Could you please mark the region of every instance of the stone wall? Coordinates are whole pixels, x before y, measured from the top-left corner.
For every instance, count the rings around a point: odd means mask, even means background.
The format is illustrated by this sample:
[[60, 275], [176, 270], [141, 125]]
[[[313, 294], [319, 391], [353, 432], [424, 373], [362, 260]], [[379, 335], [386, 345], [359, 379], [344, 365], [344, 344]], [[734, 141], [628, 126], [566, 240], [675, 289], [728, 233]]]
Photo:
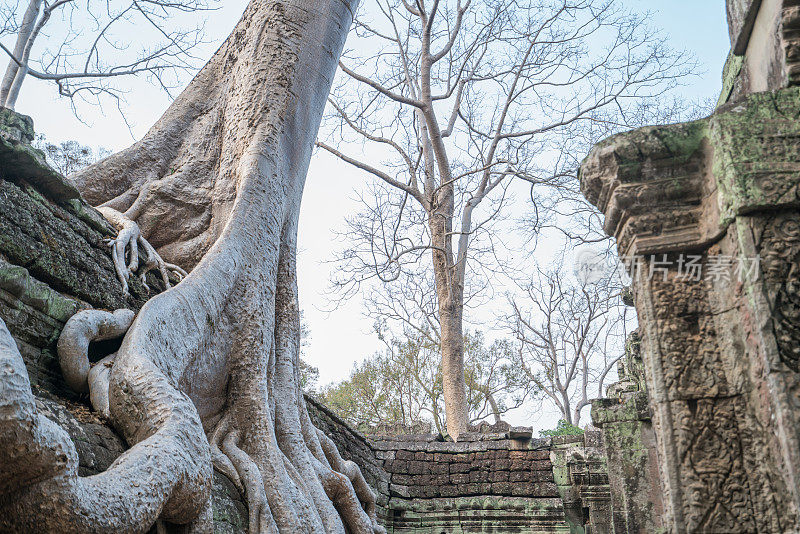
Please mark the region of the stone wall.
[[586, 431], [584, 435], [555, 437], [552, 439], [551, 458], [555, 481], [563, 503], [566, 521], [571, 533], [592, 534], [609, 534], [614, 533], [611, 516], [611, 499], [606, 454], [601, 434], [596, 431]]
[[494, 433], [465, 433], [457, 443], [440, 441], [434, 435], [371, 436], [370, 440], [388, 476], [389, 492], [386, 514], [386, 527], [393, 533], [510, 532], [529, 534], [592, 532], [598, 534], [611, 532], [602, 526], [608, 524], [608, 482], [603, 462], [590, 466], [592, 459], [602, 457], [599, 435], [594, 434], [594, 444], [585, 448], [583, 436], [541, 439], [532, 438], [530, 429], [515, 428], [508, 432]]
[[662, 529], [663, 503], [656, 444], [644, 374], [644, 365], [641, 355], [641, 339], [638, 331], [633, 331], [626, 343], [626, 351], [618, 366], [619, 381], [608, 388], [607, 397], [593, 401], [591, 415], [594, 426], [601, 427], [611, 495], [611, 519], [615, 533], [643, 533], [656, 532]]
[[644, 381], [623, 379], [621, 387], [593, 405], [593, 420], [604, 430], [616, 531], [630, 532], [800, 532], [800, 334], [800, 122], [800, 91], [791, 87], [800, 82], [800, 0], [727, 0], [727, 8], [732, 50], [726, 63], [718, 109], [710, 118], [690, 123], [642, 129], [613, 137], [597, 145], [580, 167], [583, 194], [605, 214], [605, 232], [616, 238], [620, 253], [633, 265], [633, 293], [639, 320]]
[[406, 498], [429, 498], [485, 495], [539, 497], [558, 497], [557, 489], [554, 482], [550, 457], [550, 441], [546, 439], [508, 439], [506, 433], [498, 434], [472, 434], [456, 443], [439, 441], [432, 435], [412, 436], [372, 436], [372, 442], [390, 478], [389, 490], [392, 494]]

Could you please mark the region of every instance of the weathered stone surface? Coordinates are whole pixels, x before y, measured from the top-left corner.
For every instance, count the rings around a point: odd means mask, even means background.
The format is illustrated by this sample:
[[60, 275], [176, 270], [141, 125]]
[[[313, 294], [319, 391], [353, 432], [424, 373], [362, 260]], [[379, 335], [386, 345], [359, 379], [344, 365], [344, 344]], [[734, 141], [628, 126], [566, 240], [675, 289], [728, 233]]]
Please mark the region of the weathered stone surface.
[[800, 4], [795, 0], [727, 0], [727, 11], [732, 50], [723, 75], [723, 89], [720, 104], [735, 100], [754, 92], [769, 91], [796, 85], [800, 80]]
[[[26, 145], [33, 137], [32, 120], [0, 108], [0, 315], [12, 334], [24, 359], [37, 399], [37, 409], [67, 431], [75, 444], [79, 459], [79, 476], [89, 476], [106, 470], [128, 447], [108, 424], [91, 411], [85, 399], [70, 391], [64, 382], [57, 360], [55, 345], [64, 323], [79, 309], [90, 307], [115, 309], [122, 307], [137, 309], [152, 295], [164, 288], [161, 282], [154, 274], [147, 278], [153, 292], [147, 291], [137, 278], [131, 278], [131, 297], [125, 298], [111, 262], [109, 248], [102, 240], [115, 234], [102, 217], [79, 197], [66, 180], [44, 164], [40, 154]], [[239, 493], [228, 479], [216, 473], [213, 486], [213, 500], [216, 534], [239, 534], [247, 531], [247, 513]], [[167, 525], [167, 532], [183, 531]]]
[[746, 51], [755, 20], [763, 0], [728, 0], [726, 3], [726, 11], [732, 50], [738, 55], [743, 55]]
[[[798, 345], [800, 326], [800, 225], [798, 184], [800, 180], [800, 90], [788, 89], [756, 95], [721, 107], [711, 118], [686, 124], [644, 129], [614, 137], [598, 145], [581, 167], [583, 192], [606, 214], [606, 231], [617, 239], [622, 256], [642, 255], [633, 276], [636, 305], [641, 327], [641, 345], [664, 497], [663, 527], [674, 532], [785, 532], [798, 530], [800, 445], [797, 393], [800, 389]], [[618, 391], [622, 404], [614, 410], [609, 400], [595, 403], [595, 417], [606, 434], [611, 478], [626, 476], [613, 465], [654, 471], [646, 466], [653, 457], [645, 444], [648, 431], [636, 397], [624, 392], [627, 386]], [[626, 477], [628, 490], [636, 490], [636, 479]]]
[[508, 432], [508, 437], [511, 439], [530, 439], [532, 436], [532, 427], [511, 427]]
[[390, 532], [411, 534], [484, 532], [501, 533], [527, 533], [548, 534], [552, 533], [567, 534], [571, 532], [569, 527], [564, 521], [564, 516], [560, 498], [539, 498], [535, 499], [520, 497], [515, 498], [481, 497], [453, 497], [415, 500], [398, 501], [392, 511]]
[[43, 153], [31, 146], [34, 137], [33, 122], [31, 118], [14, 112], [5, 108], [0, 108], [0, 175], [7, 179], [15, 180], [23, 180], [33, 184], [46, 196], [64, 201], [80, 198], [80, 194], [74, 185], [47, 164]]
[[[395, 533], [486, 532], [546, 533], [559, 532], [581, 534], [585, 532], [608, 533], [611, 522], [607, 476], [600, 437], [596, 432], [587, 436], [565, 436], [548, 439], [531, 438], [529, 428], [508, 428], [503, 433], [484, 428], [484, 432], [469, 432], [462, 435], [458, 443], [441, 441], [432, 435], [371, 436], [369, 440], [381, 459], [388, 479], [389, 497], [385, 513], [386, 527]], [[568, 449], [581, 452], [567, 464], [565, 453]], [[556, 449], [562, 452], [555, 456], [563, 465], [558, 470], [550, 458]], [[587, 462], [586, 442], [593, 451]]]
[[590, 531], [608, 534], [612, 532], [611, 497], [605, 455], [599, 433], [586, 431], [585, 435], [573, 436], [562, 436], [554, 439], [550, 455], [555, 484], [564, 504], [565, 518], [572, 532], [583, 532], [585, 528]]
[[[656, 532], [662, 528], [663, 504], [655, 439], [646, 390], [627, 389], [611, 386], [612, 396], [594, 401], [592, 407], [592, 419], [594, 424], [602, 429], [603, 441], [605, 445], [607, 468], [611, 497], [611, 519], [615, 532]], [[637, 382], [621, 372], [622, 384], [629, 384]], [[637, 359], [630, 357], [630, 351], [625, 359]]]
[[[139, 308], [150, 295], [136, 277], [131, 278], [131, 288], [132, 298], [126, 299], [114, 270], [108, 245], [103, 240], [115, 235], [110, 228], [104, 233], [87, 223], [72, 203], [59, 203], [45, 197], [30, 183], [22, 180], [12, 181], [3, 178], [0, 182], [0, 253], [8, 262], [26, 268], [32, 276], [57, 290], [70, 296], [91, 303], [96, 307], [110, 309], [125, 307]], [[152, 272], [148, 279], [153, 288], [164, 289]], [[89, 206], [78, 204], [85, 211], [94, 211]]]

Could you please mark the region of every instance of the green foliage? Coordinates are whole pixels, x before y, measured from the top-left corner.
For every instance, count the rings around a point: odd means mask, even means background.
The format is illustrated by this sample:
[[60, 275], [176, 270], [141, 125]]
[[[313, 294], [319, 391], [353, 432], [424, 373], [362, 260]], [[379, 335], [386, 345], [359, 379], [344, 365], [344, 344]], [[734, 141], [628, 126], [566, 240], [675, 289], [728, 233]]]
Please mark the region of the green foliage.
[[544, 430], [540, 431], [540, 437], [550, 437], [572, 435], [580, 435], [584, 433], [584, 430], [579, 427], [561, 419], [558, 423], [555, 429], [549, 430]]
[[319, 377], [319, 369], [300, 359], [299, 361], [300, 383], [301, 389], [306, 392], [312, 392], [315, 390]]
[[424, 424], [425, 420], [442, 420], [437, 412], [442, 409], [442, 378], [437, 365], [432, 365], [427, 344], [420, 339], [392, 340], [385, 351], [377, 353], [354, 366], [349, 379], [323, 389], [320, 399], [342, 418], [361, 429], [383, 425], [395, 425], [412, 426]]

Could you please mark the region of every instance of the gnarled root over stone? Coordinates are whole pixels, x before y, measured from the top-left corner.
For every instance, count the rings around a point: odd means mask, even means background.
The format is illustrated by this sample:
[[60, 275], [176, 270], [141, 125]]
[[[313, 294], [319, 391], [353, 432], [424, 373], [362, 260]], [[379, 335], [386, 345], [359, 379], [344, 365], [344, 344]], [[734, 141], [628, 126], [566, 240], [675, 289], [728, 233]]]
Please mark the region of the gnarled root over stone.
[[[369, 486], [363, 476], [359, 467], [353, 461], [345, 461], [341, 456], [333, 441], [321, 431], [317, 429], [318, 436], [324, 453], [330, 465], [335, 471], [344, 475], [348, 478], [355, 494], [360, 502], [363, 503], [365, 510], [373, 525], [378, 525], [376, 513], [376, 496], [373, 490]], [[376, 532], [385, 533], [384, 528], [376, 528]]]
[[84, 310], [77, 313], [68, 320], [60, 335], [57, 345], [60, 366], [66, 382], [75, 392], [84, 393], [88, 390], [92, 407], [106, 418], [110, 418], [109, 389], [110, 372], [117, 353], [112, 353], [93, 365], [89, 361], [89, 344], [94, 341], [108, 340], [122, 337], [128, 330], [135, 316], [133, 310], [121, 309], [112, 313], [101, 310]]
[[139, 408], [138, 440], [132, 435], [125, 436], [136, 446], [117, 459], [107, 471], [91, 477], [78, 477], [78, 459], [75, 447], [65, 431], [53, 422], [37, 413], [24, 363], [4, 323], [0, 319], [0, 531], [11, 533], [52, 533], [75, 532], [120, 534], [146, 532], [158, 515], [179, 523], [187, 523], [200, 516], [209, 498], [211, 473], [208, 448], [197, 413], [189, 399], [170, 385], [166, 377], [153, 367], [145, 364], [129, 369], [122, 381], [117, 400]]
[[[195, 532], [208, 531], [212, 463], [247, 495], [251, 532], [370, 534], [384, 532], [375, 519], [375, 499], [354, 464], [345, 462], [310, 422], [299, 385], [299, 324], [295, 256], [300, 202], [313, 144], [357, 0], [252, 0], [232, 35], [147, 135], [134, 146], [83, 171], [74, 181], [93, 204], [115, 203], [103, 212], [120, 232], [112, 250], [122, 284], [138, 269], [138, 246], [143, 246], [166, 280], [172, 265], [157, 261], [131, 219], [135, 218], [166, 258], [193, 269], [180, 284], [148, 300], [134, 320], [107, 373], [109, 418], [131, 447], [106, 472], [90, 477], [78, 478], [76, 449], [59, 427], [36, 414], [22, 360], [3, 326], [0, 341], [0, 532], [146, 532], [157, 520], [190, 525]], [[68, 364], [77, 385], [94, 380], [86, 367], [84, 341], [97, 335], [87, 327], [72, 346]]]
[[[125, 294], [129, 294], [128, 281], [130, 275], [138, 275], [143, 284], [147, 289], [146, 277], [147, 273], [154, 269], [158, 269], [165, 287], [170, 289], [171, 285], [169, 278], [170, 272], [180, 280], [188, 275], [183, 269], [176, 265], [165, 262], [151, 244], [142, 236], [138, 225], [133, 220], [122, 213], [110, 207], [103, 206], [96, 208], [118, 231], [117, 237], [109, 242], [111, 248], [113, 261], [117, 276], [121, 283]], [[145, 254], [145, 266], [139, 267], [139, 249], [140, 245]]]
[[100, 310], [86, 310], [78, 312], [70, 318], [61, 332], [57, 345], [60, 366], [66, 382], [73, 390], [79, 393], [84, 393], [90, 390], [89, 378], [91, 365], [88, 354], [90, 342], [120, 338], [126, 333], [133, 321], [135, 314], [132, 310], [121, 309], [112, 313]]

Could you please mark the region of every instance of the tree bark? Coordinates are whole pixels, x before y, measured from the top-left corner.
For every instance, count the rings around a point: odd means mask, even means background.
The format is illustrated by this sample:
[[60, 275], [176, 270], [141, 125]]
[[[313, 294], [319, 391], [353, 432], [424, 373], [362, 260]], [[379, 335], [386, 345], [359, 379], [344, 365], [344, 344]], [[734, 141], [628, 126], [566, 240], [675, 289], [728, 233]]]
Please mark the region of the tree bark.
[[[13, 51], [14, 57], [18, 59], [22, 58], [34, 29], [39, 13], [42, 4], [42, 0], [30, 0], [27, 8], [22, 20]], [[27, 70], [27, 63], [23, 63], [22, 68], [13, 58], [9, 58], [6, 71], [0, 86], [0, 105], [12, 109], [14, 108], [14, 102], [8, 102], [10, 92], [19, 72], [20, 68]]]
[[460, 434], [467, 431], [468, 420], [465, 377], [463, 331], [462, 306], [450, 303], [446, 300], [440, 305], [441, 345], [443, 392], [445, 404], [446, 424], [449, 435], [457, 440]]
[[427, 215], [433, 245], [432, 256], [435, 289], [437, 293], [441, 334], [440, 341], [442, 364], [443, 392], [445, 405], [446, 425], [448, 433], [455, 440], [468, 429], [468, 417], [464, 368], [463, 317], [463, 279], [459, 275], [460, 270], [454, 265], [451, 235], [454, 206], [452, 184], [442, 186], [440, 193], [436, 196], [432, 211]]
[[[20, 61], [21, 65], [19, 65], [12, 83], [5, 98], [5, 107], [14, 109], [23, 83], [29, 71], [30, 54], [34, 44], [42, 28], [50, 18], [50, 10], [46, 4], [44, 10], [31, 31], [26, 27], [24, 32], [28, 34], [27, 40], [21, 55], [15, 55]], [[34, 9], [33, 2], [29, 9]], [[38, 5], [35, 12], [38, 16]], [[12, 58], [12, 62], [16, 63]]]
[[[230, 37], [147, 135], [130, 148], [81, 172], [74, 180], [89, 201], [125, 212], [168, 259], [192, 271], [181, 283], [147, 302], [128, 331], [109, 372], [110, 418], [132, 447], [105, 472], [90, 478], [77, 478], [74, 448], [63, 431], [34, 413], [29, 385], [15, 378], [27, 414], [10, 396], [11, 411], [0, 410], [0, 451], [28, 450], [42, 470], [21, 474], [0, 465], [0, 530], [7, 532], [146, 532], [158, 518], [181, 524], [192, 523], [196, 532], [210, 532], [209, 496], [212, 464], [246, 491], [251, 532], [365, 533], [382, 532], [375, 519], [374, 495], [355, 469], [335, 456], [310, 422], [299, 386], [299, 320], [296, 277], [296, 233], [300, 202], [314, 139], [357, 0], [253, 0]], [[5, 343], [0, 329], [0, 364], [10, 360], [21, 375], [19, 354]], [[8, 375], [1, 375], [0, 394], [8, 388]]]

